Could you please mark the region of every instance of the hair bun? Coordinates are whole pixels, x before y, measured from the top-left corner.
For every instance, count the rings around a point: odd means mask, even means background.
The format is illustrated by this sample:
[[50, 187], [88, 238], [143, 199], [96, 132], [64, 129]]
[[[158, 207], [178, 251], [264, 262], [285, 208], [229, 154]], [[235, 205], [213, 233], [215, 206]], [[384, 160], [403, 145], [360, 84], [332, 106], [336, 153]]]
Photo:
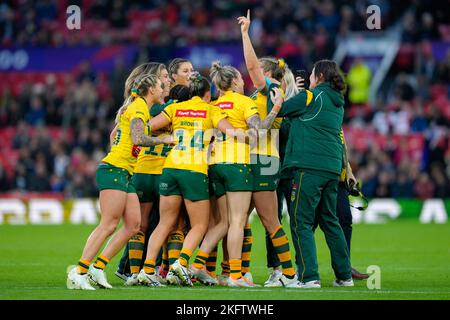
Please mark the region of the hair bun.
[[214, 61], [211, 66], [211, 69], [218, 71], [222, 69], [222, 66], [220, 61]]

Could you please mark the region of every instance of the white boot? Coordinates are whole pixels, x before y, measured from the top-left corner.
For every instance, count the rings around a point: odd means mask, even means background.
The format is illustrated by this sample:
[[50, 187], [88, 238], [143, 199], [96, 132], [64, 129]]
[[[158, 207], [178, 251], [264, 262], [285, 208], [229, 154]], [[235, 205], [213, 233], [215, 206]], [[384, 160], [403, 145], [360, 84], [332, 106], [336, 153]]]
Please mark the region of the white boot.
[[75, 265], [69, 272], [67, 278], [67, 287], [68, 289], [87, 290], [94, 290], [96, 289], [90, 285], [88, 277], [87, 273], [82, 275], [77, 273], [77, 268]]
[[102, 269], [95, 268], [92, 264], [89, 269], [88, 274], [89, 279], [98, 285], [99, 285], [99, 287], [107, 289], [111, 289], [113, 287], [108, 283], [107, 279], [106, 274]]

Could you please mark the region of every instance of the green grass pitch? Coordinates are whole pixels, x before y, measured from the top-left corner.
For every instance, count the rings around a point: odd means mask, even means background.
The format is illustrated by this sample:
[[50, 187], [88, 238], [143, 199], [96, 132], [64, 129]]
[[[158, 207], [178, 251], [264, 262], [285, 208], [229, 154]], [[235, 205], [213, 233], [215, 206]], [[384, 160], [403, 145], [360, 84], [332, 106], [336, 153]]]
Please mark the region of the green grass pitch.
[[[354, 225], [352, 248], [352, 265], [364, 272], [368, 265], [378, 265], [381, 269], [381, 290], [368, 290], [366, 281], [357, 281], [354, 288], [332, 288], [333, 277], [328, 250], [321, 230], [316, 232], [316, 238], [322, 289], [303, 289], [265, 288], [236, 289], [221, 287], [206, 287], [198, 284], [191, 288], [174, 287], [160, 288], [136, 287], [125, 287], [120, 279], [114, 275], [120, 254], [113, 259], [107, 268], [108, 278], [114, 288], [110, 290], [98, 290], [91, 292], [68, 290], [66, 286], [66, 269], [68, 265], [75, 264], [79, 258], [86, 239], [94, 227], [90, 225], [24, 226], [0, 225], [0, 300], [32, 299], [87, 299], [92, 300], [101, 299], [140, 300], [147, 299], [182, 300], [212, 299], [216, 300], [243, 299], [249, 300], [332, 299], [450, 299], [450, 224], [438, 225], [434, 224], [422, 225], [417, 220], [403, 219], [380, 225]], [[259, 219], [254, 219], [252, 226], [254, 238], [251, 267], [255, 282], [263, 284], [270, 271], [266, 268], [264, 235]]]

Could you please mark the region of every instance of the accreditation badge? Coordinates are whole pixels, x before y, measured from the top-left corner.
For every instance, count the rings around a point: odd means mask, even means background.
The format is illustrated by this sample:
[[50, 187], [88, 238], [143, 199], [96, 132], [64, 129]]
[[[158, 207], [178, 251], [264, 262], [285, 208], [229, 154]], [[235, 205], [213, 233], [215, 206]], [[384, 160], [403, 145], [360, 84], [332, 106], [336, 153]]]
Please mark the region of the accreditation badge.
[[298, 186], [298, 184], [293, 183], [292, 186], [291, 198], [291, 202], [293, 202], [295, 199], [296, 193]]

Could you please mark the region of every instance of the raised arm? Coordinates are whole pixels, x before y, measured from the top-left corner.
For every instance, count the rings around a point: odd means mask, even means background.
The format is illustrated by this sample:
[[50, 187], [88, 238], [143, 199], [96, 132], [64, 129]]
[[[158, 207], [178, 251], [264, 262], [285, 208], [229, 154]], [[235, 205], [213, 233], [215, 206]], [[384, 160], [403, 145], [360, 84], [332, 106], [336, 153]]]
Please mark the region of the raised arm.
[[146, 147], [147, 146], [151, 146], [161, 144], [172, 144], [173, 140], [172, 136], [153, 137], [146, 135], [144, 130], [145, 126], [143, 120], [139, 118], [135, 118], [131, 121], [130, 128], [132, 141], [134, 145], [142, 146]]
[[258, 59], [253, 47], [251, 41], [248, 31], [250, 26], [250, 10], [248, 10], [246, 17], [242, 16], [238, 18], [238, 23], [240, 24], [243, 44], [244, 57], [247, 69], [254, 86], [258, 89], [264, 88], [266, 84], [265, 79], [263, 72], [260, 67]]

